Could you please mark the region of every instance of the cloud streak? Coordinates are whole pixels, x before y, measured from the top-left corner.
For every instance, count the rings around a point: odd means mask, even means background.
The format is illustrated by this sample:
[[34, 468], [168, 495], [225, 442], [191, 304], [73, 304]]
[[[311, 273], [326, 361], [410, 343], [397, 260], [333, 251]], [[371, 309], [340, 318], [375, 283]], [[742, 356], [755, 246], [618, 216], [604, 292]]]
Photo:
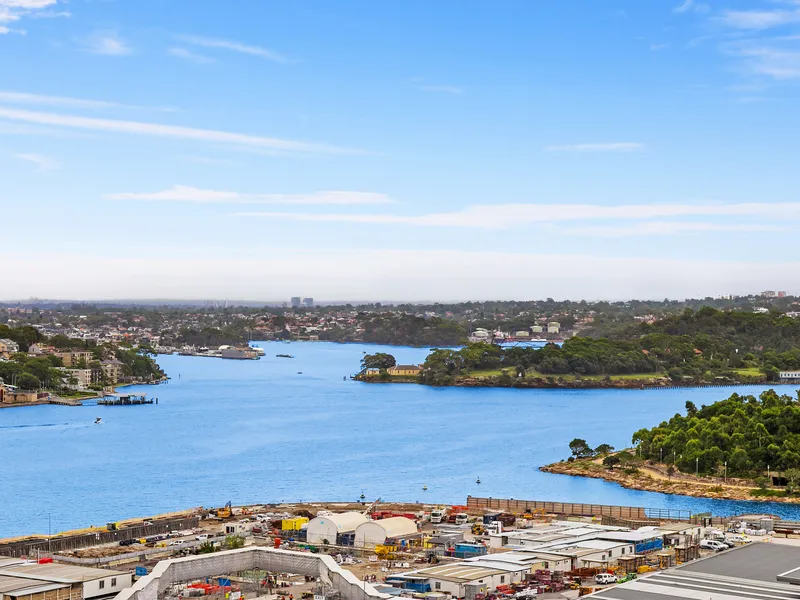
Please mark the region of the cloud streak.
[[791, 24], [800, 23], [800, 10], [773, 9], [775, 10], [729, 10], [724, 12], [720, 18], [720, 22], [724, 25], [734, 29], [759, 31], [783, 26]]
[[44, 155], [33, 153], [21, 153], [15, 155], [16, 158], [25, 161], [34, 165], [37, 171], [47, 171], [52, 170], [60, 166], [58, 162]]
[[325, 144], [266, 137], [221, 131], [163, 124], [111, 119], [105, 119], [50, 113], [38, 112], [0, 107], [0, 119], [86, 130], [188, 140], [192, 141], [227, 144], [236, 146], [277, 150], [305, 153], [344, 154], [363, 153], [358, 150]]
[[461, 95], [465, 91], [461, 87], [450, 85], [435, 85], [426, 84], [418, 86], [421, 91], [436, 93], [441, 93], [455, 95]]
[[305, 194], [256, 194], [227, 191], [206, 190], [193, 187], [176, 185], [165, 190], [147, 193], [116, 193], [104, 195], [106, 199], [115, 200], [184, 202], [206, 204], [263, 204], [286, 205], [372, 205], [389, 204], [394, 202], [388, 195], [377, 193], [345, 191], [322, 191]]
[[132, 54], [133, 50], [125, 41], [118, 37], [117, 33], [113, 31], [98, 31], [81, 41], [81, 43], [85, 51], [95, 54], [109, 56], [126, 56]]
[[246, 44], [240, 42], [206, 37], [194, 35], [176, 35], [176, 39], [188, 44], [209, 48], [220, 49], [226, 50], [248, 55], [254, 56], [280, 64], [287, 64], [292, 62], [289, 58], [277, 52], [267, 48]]
[[0, 104], [8, 104], [28, 106], [29, 105], [46, 105], [63, 107], [68, 108], [97, 110], [110, 109], [142, 109], [166, 111], [170, 112], [175, 109], [161, 108], [148, 109], [148, 107], [105, 101], [58, 96], [45, 95], [11, 91], [0, 90]]
[[215, 59], [195, 53], [185, 48], [179, 47], [173, 47], [168, 49], [168, 53], [173, 56], [198, 64], [213, 64], [217, 62]]
[[610, 143], [585, 143], [561, 145], [552, 145], [545, 148], [548, 152], [632, 152], [644, 150], [646, 146], [642, 143], [634, 142], [612, 142]]
[[[777, 214], [783, 219], [800, 219], [800, 203], [740, 203], [736, 204], [670, 204], [601, 206], [580, 204], [522, 204], [476, 205], [457, 212], [416, 215], [303, 213], [287, 212], [243, 212], [236, 215], [244, 217], [256, 217], [307, 222], [329, 222], [371, 224], [397, 224], [422, 227], [491, 229], [507, 229], [535, 224], [603, 220], [631, 222], [682, 217], [758, 217], [774, 219]], [[703, 228], [710, 231], [710, 224], [679, 224], [685, 230]], [[661, 223], [660, 228], [678, 229], [678, 225]], [[633, 224], [629, 227], [636, 227], [642, 224]]]

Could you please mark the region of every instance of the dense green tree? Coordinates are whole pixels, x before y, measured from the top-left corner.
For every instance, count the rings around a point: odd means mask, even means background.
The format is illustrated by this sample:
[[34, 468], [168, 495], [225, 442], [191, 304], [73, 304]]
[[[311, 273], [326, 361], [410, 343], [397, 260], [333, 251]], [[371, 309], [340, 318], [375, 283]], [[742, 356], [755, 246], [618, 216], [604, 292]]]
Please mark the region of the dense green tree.
[[594, 452], [584, 439], [576, 438], [569, 443], [569, 446], [573, 456], [576, 458], [584, 458], [593, 456]]
[[361, 365], [362, 369], [374, 368], [383, 369], [391, 368], [397, 364], [394, 356], [387, 353], [378, 353], [374, 354], [368, 354], [364, 355], [361, 361]]

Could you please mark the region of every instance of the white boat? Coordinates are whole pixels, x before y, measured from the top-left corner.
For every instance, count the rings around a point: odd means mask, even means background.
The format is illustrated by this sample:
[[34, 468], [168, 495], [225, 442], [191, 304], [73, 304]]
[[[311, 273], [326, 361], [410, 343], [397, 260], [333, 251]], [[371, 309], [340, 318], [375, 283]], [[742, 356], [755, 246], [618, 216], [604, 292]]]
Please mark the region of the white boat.
[[94, 423], [95, 424], [100, 424], [102, 423], [102, 419], [101, 417], [97, 417]]

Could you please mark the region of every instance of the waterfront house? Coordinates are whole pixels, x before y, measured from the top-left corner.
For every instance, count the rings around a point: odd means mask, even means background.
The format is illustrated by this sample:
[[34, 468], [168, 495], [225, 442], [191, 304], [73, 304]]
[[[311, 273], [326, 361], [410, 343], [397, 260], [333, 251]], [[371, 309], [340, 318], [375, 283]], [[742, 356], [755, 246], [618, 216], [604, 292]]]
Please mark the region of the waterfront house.
[[17, 343], [12, 340], [3, 337], [0, 341], [0, 357], [8, 359], [11, 355], [19, 351], [19, 347]]
[[111, 383], [118, 383], [122, 374], [122, 369], [123, 363], [117, 360], [106, 360], [101, 362], [101, 367], [106, 380]]
[[416, 376], [420, 374], [422, 370], [420, 366], [416, 365], [397, 365], [388, 369], [388, 373], [393, 376]]

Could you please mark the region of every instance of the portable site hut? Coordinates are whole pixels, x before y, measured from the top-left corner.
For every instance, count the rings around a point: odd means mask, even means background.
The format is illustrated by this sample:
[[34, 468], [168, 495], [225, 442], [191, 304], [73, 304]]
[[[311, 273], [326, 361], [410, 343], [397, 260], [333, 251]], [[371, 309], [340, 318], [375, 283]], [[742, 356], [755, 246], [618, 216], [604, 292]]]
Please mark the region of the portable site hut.
[[396, 540], [413, 538], [418, 536], [418, 531], [416, 523], [412, 520], [404, 517], [392, 517], [384, 519], [364, 522], [357, 527], [355, 531], [355, 546], [363, 548], [371, 548], [385, 543], [390, 540]]
[[327, 540], [327, 544], [336, 544], [339, 536], [354, 533], [357, 527], [368, 521], [367, 517], [360, 513], [356, 512], [347, 512], [343, 513], [336, 513], [328, 516], [316, 517], [309, 522], [307, 528], [307, 542], [313, 544], [319, 544], [323, 543]]

